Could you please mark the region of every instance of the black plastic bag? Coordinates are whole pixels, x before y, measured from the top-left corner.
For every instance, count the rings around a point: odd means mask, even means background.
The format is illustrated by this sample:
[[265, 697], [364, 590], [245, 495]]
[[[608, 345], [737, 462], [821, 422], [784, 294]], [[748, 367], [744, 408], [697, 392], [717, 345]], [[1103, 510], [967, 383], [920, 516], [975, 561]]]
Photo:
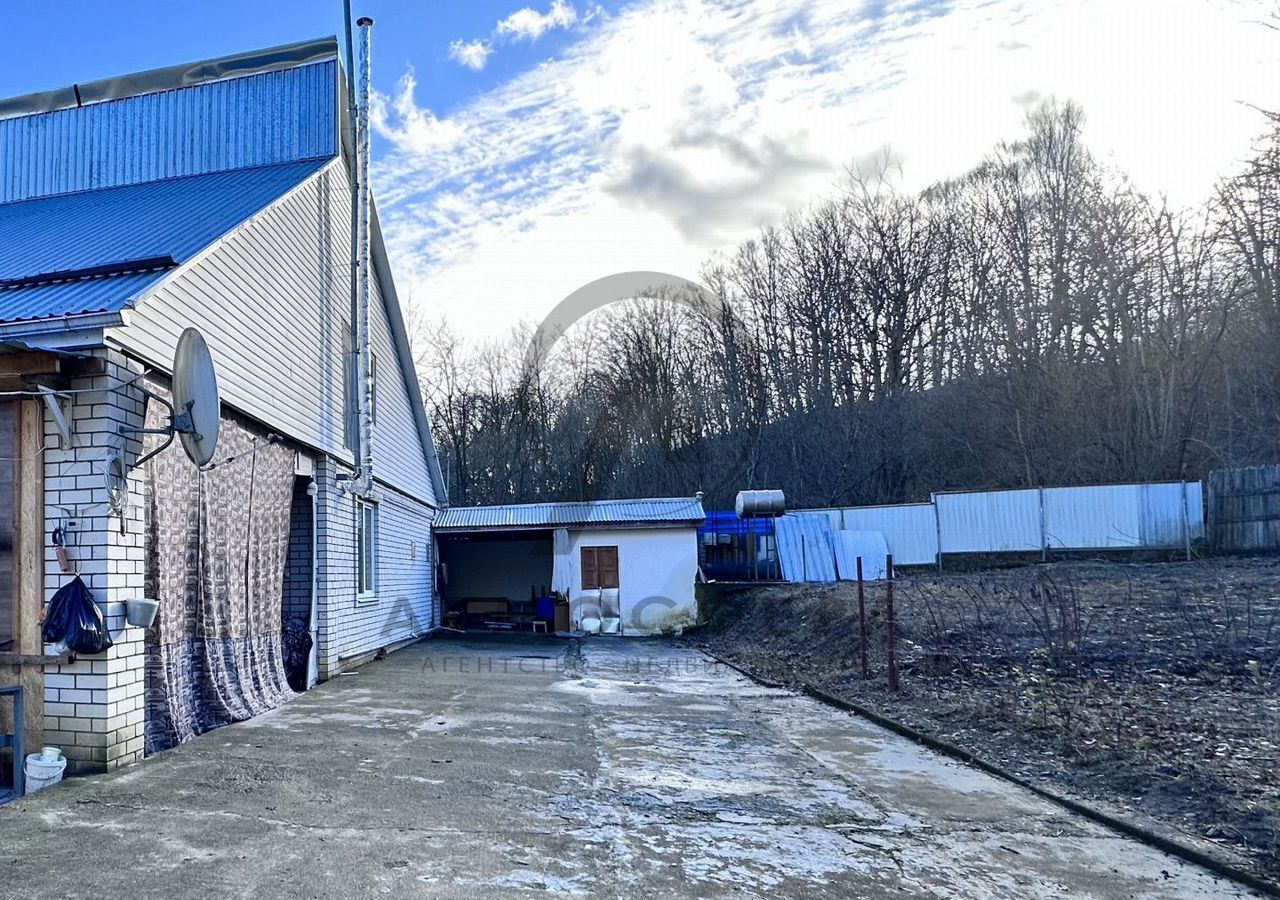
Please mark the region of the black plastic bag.
[[95, 654], [103, 652], [113, 645], [102, 615], [94, 601], [92, 593], [78, 576], [57, 591], [50, 603], [43, 627], [42, 638], [45, 643], [62, 645], [72, 652], [82, 654]]

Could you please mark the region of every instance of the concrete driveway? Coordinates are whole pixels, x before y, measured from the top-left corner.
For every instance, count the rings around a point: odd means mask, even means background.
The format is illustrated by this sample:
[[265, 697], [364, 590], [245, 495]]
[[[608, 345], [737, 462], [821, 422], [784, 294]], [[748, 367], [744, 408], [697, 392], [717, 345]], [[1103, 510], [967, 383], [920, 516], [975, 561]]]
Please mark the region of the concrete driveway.
[[698, 654], [660, 643], [600, 639], [583, 643], [441, 640], [423, 643], [321, 686], [273, 713], [210, 734], [116, 774], [77, 780], [0, 809], [0, 897], [401, 897], [1063, 897], [1248, 897], [1212, 875], [1088, 823], [1009, 785], [930, 753], [857, 718], [788, 692], [762, 688]]

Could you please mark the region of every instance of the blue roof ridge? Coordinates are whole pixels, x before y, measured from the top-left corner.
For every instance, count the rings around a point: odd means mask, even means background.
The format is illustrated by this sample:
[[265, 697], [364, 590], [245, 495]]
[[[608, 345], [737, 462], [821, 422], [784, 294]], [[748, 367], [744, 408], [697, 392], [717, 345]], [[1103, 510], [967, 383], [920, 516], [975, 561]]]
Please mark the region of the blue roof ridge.
[[297, 159], [251, 165], [234, 166], [203, 172], [166, 176], [143, 181], [65, 191], [8, 201], [0, 199], [0, 207], [10, 208], [29, 203], [40, 203], [60, 198], [91, 194], [105, 194], [112, 191], [125, 191], [146, 186], [186, 180], [191, 180], [226, 174], [232, 172], [278, 169], [290, 166], [297, 166], [337, 158], [335, 154], [326, 154]]
[[84, 82], [77, 82], [67, 86], [0, 99], [0, 118], [17, 118], [193, 87], [212, 82], [275, 72], [340, 57], [337, 36], [324, 36], [319, 38], [188, 62]]

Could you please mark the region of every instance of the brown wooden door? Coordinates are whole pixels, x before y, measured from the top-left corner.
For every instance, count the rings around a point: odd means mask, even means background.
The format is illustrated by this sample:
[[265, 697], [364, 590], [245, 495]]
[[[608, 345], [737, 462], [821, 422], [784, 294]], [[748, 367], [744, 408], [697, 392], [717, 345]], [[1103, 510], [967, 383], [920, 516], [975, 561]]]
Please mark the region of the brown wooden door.
[[[43, 501], [42, 408], [37, 400], [0, 403], [0, 535], [0, 645], [0, 684], [21, 684], [24, 688], [27, 749], [40, 747], [43, 739], [43, 666], [39, 664], [42, 652], [39, 621], [43, 598], [44, 514]], [[10, 703], [0, 703], [0, 732], [12, 730]]]
[[581, 549], [582, 589], [587, 590], [601, 588], [619, 588], [619, 558], [617, 546], [605, 546], [603, 547], [585, 547]]

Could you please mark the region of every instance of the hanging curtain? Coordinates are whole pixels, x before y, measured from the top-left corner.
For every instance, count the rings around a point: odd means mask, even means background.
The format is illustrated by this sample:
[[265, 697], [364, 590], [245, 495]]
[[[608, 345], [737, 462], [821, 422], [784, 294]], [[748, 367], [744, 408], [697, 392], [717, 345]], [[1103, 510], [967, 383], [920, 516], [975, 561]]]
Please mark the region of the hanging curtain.
[[564, 528], [557, 528], [553, 533], [553, 557], [552, 590], [557, 592], [567, 599], [570, 595], [574, 580], [574, 571], [573, 560], [570, 548], [570, 538], [568, 530]]
[[[202, 472], [196, 469], [176, 442], [146, 465], [147, 594], [160, 602], [156, 624], [147, 637], [146, 752], [166, 749], [216, 727], [252, 717], [294, 697], [286, 679], [281, 648], [283, 582], [287, 554], [294, 471], [294, 452], [266, 442], [236, 420], [223, 416], [216, 459], [239, 458]], [[148, 404], [147, 427], [161, 427], [166, 413], [158, 403]]]

